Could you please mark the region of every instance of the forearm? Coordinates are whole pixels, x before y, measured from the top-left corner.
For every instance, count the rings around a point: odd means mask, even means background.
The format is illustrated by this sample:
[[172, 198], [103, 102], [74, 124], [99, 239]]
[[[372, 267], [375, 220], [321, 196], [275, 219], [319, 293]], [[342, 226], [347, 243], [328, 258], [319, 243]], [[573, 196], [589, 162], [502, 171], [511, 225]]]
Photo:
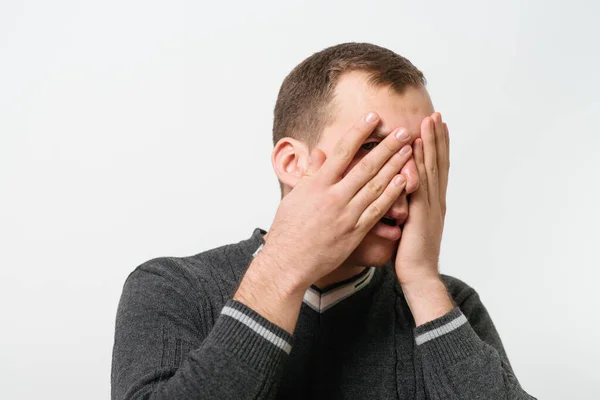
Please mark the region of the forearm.
[[420, 279], [415, 279], [408, 283], [401, 284], [404, 295], [413, 316], [417, 327], [442, 316], [446, 314], [454, 308], [454, 305], [441, 278], [437, 273], [430, 276], [424, 277]]
[[278, 386], [283, 364], [289, 355], [292, 345], [292, 337], [276, 326], [270, 323], [241, 303], [231, 300], [225, 305], [215, 325], [200, 347], [189, 352], [179, 368], [175, 371], [169, 368], [154, 369], [150, 374], [138, 381], [139, 387], [130, 387], [129, 395], [122, 398], [129, 399], [145, 397], [153, 400], [166, 399], [239, 399], [268, 400], [274, 398]]
[[272, 254], [268, 249], [263, 249], [253, 260], [246, 272], [233, 298], [249, 307], [268, 320], [293, 335], [297, 321], [304, 294], [308, 287], [294, 274], [292, 268], [276, 258]]
[[189, 281], [186, 276], [177, 276], [179, 269], [158, 262], [146, 270], [140, 269], [129, 277], [124, 288], [117, 315], [112, 374], [112, 399], [121, 400], [138, 398], [159, 399], [194, 399], [201, 398], [270, 399], [274, 398], [282, 368], [293, 346], [293, 338], [288, 332], [266, 319], [246, 305], [233, 299], [226, 302], [214, 319], [201, 286], [190, 288], [184, 283]]
[[502, 357], [497, 349], [481, 340], [459, 308], [457, 307], [449, 313], [415, 329], [415, 341], [422, 365], [424, 383], [430, 400], [444, 400], [482, 398], [493, 400], [507, 399], [524, 400], [535, 399], [525, 392], [514, 375], [506, 359]]
[[[415, 320], [416, 327], [414, 331], [415, 344], [422, 363], [424, 381], [429, 399], [457, 399], [468, 398], [505, 399], [533, 399], [521, 387], [511, 368], [493, 324], [475, 294], [459, 307], [455, 305], [442, 279], [429, 279], [402, 286], [405, 296]], [[479, 328], [487, 335], [489, 343], [485, 342], [473, 328], [466, 315], [471, 315]], [[464, 305], [466, 316], [461, 309]]]

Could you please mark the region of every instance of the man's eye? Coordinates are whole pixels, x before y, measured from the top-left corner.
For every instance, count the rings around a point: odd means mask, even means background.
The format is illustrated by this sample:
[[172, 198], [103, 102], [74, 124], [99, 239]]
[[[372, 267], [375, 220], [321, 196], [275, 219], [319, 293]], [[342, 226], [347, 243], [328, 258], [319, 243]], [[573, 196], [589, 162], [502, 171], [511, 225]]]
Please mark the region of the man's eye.
[[361, 149], [368, 150], [372, 150], [373, 148], [377, 146], [378, 142], [368, 142], [370, 143], [366, 143], [361, 146]]

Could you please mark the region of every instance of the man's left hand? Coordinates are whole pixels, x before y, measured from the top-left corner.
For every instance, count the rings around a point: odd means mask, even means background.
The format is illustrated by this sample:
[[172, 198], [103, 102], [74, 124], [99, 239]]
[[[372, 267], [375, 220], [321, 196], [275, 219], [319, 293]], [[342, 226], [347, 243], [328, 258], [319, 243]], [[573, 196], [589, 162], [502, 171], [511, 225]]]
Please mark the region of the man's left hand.
[[449, 136], [447, 126], [442, 120], [441, 114], [437, 112], [423, 120], [421, 127], [421, 138], [416, 139], [413, 144], [413, 155], [419, 175], [419, 187], [410, 195], [408, 217], [404, 225], [395, 260], [395, 268], [397, 276], [418, 325], [438, 317], [451, 310], [453, 306], [439, 275], [438, 265], [442, 235], [446, 210], [446, 197], [449, 169]]

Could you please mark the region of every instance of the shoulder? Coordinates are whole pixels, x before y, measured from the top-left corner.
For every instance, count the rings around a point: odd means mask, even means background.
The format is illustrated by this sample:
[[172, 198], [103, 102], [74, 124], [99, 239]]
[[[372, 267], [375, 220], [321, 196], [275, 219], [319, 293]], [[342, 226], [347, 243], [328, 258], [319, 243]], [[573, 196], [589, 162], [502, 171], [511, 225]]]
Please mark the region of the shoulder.
[[185, 297], [192, 298], [199, 296], [217, 296], [226, 300], [247, 268], [252, 256], [251, 250], [254, 245], [252, 238], [235, 243], [231, 243], [203, 251], [194, 255], [181, 257], [158, 257], [144, 262], [136, 267], [126, 279], [125, 288], [140, 286], [157, 291], [174, 291]]
[[231, 253], [234, 248], [233, 244], [229, 244], [203, 251], [194, 255], [181, 257], [169, 256], [158, 257], [147, 261], [136, 267], [132, 273], [141, 272], [148, 273], [163, 277], [168, 279], [175, 280], [185, 277], [186, 278], [196, 277], [200, 279], [207, 279], [213, 274], [213, 270], [219, 270], [227, 272], [227, 268], [222, 268], [223, 266], [228, 267], [232, 256]]

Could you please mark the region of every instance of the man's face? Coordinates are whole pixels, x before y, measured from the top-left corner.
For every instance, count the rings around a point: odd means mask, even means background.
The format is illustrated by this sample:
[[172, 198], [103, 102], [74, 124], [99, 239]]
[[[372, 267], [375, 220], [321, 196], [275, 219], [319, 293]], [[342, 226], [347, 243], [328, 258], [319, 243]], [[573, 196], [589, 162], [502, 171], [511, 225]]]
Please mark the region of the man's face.
[[[397, 94], [392, 88], [387, 86], [377, 87], [368, 84], [368, 76], [363, 72], [351, 72], [341, 76], [335, 91], [334, 102], [334, 110], [335, 120], [325, 128], [317, 145], [327, 156], [331, 155], [337, 142], [357, 120], [371, 111], [377, 112], [380, 117], [380, 123], [376, 129], [386, 136], [396, 127], [405, 127], [411, 134], [420, 136], [420, 125], [424, 118], [435, 112], [430, 98], [424, 87], [408, 87], [402, 95]], [[399, 241], [386, 238], [383, 232], [385, 226], [380, 221], [366, 236], [356, 249], [342, 265], [347, 266], [381, 266], [391, 259], [397, 248]], [[408, 214], [407, 194], [404, 192], [388, 210], [400, 220], [404, 220]], [[367, 139], [349, 166], [344, 175], [381, 140], [375, 139]]]

